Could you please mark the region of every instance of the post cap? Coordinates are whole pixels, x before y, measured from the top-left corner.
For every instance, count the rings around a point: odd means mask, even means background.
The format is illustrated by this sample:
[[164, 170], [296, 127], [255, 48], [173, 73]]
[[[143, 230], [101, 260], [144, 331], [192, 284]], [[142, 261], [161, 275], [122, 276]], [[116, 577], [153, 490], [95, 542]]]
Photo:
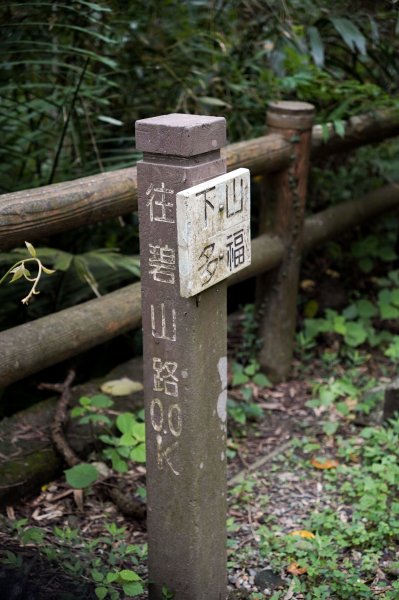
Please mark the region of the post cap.
[[165, 115], [144, 119], [136, 121], [136, 146], [138, 150], [152, 153], [185, 157], [190, 157], [219, 149], [226, 144], [226, 120], [222, 117], [216, 117], [173, 113]]
[[273, 127], [287, 129], [310, 129], [313, 124], [315, 111], [315, 107], [311, 103], [292, 101], [279, 101], [269, 103], [266, 122], [268, 126]]

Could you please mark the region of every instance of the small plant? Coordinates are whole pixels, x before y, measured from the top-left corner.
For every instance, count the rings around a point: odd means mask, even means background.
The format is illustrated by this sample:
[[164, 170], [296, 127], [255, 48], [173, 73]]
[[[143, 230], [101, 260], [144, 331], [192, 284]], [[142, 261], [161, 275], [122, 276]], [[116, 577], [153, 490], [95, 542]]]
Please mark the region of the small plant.
[[[34, 246], [30, 242], [25, 242], [26, 247], [31, 258], [22, 259], [16, 262], [6, 273], [0, 280], [0, 285], [6, 280], [8, 276], [12, 276], [9, 283], [12, 283], [22, 278], [33, 284], [28, 294], [20, 301], [24, 304], [28, 304], [34, 295], [38, 295], [40, 292], [36, 289], [43, 273], [50, 275], [56, 271], [45, 267], [37, 256]], [[35, 277], [31, 277], [31, 273], [26, 265], [33, 262], [37, 269], [37, 273]]]
[[[99, 394], [91, 397], [84, 396], [79, 399], [79, 405], [71, 410], [71, 417], [79, 419], [80, 424], [101, 426], [102, 430], [106, 429], [106, 433], [99, 432], [97, 437], [105, 446], [101, 453], [101, 457], [111, 462], [113, 470], [119, 473], [126, 473], [128, 469], [128, 460], [145, 463], [145, 424], [132, 413], [119, 414], [113, 421], [104, 411], [113, 407], [114, 403], [111, 398], [103, 394]], [[82, 463], [65, 471], [68, 483], [73, 487], [80, 489], [90, 486], [96, 481], [100, 474], [100, 465]], [[118, 432], [115, 434], [115, 427]]]
[[[125, 527], [118, 527], [115, 523], [105, 524], [107, 534], [94, 539], [87, 540], [82, 537], [80, 531], [67, 527], [63, 528], [55, 527], [53, 533], [56, 539], [56, 543], [51, 543], [46, 535], [46, 544], [43, 544], [45, 532], [39, 528], [27, 526], [27, 519], [21, 519], [13, 523], [12, 527], [22, 544], [37, 545], [49, 561], [59, 563], [66, 573], [91, 581], [94, 585], [96, 597], [100, 600], [107, 598], [117, 600], [121, 598], [136, 597], [144, 592], [144, 583], [141, 577], [133, 570], [129, 566], [135, 567], [146, 555], [147, 550], [145, 545], [129, 544], [125, 543], [126, 533]], [[22, 558], [14, 553], [7, 551], [4, 556], [0, 556], [0, 563], [13, 567], [20, 567], [22, 563]]]
[[[277, 522], [268, 526], [261, 525], [256, 532], [260, 535], [260, 552], [269, 559], [274, 570], [283, 570], [292, 575], [290, 591], [303, 594], [305, 598], [348, 600], [355, 598], [373, 599], [377, 596], [386, 600], [393, 600], [398, 597], [399, 586], [395, 576], [390, 576], [390, 568], [395, 561], [397, 540], [399, 533], [397, 490], [399, 482], [398, 450], [399, 446], [399, 420], [392, 421], [390, 428], [374, 427], [364, 428], [360, 434], [346, 440], [339, 439], [338, 454], [345, 462], [330, 469], [322, 470], [323, 487], [333, 492], [333, 501], [312, 511], [302, 525], [303, 529], [289, 532], [281, 532]], [[311, 460], [304, 468], [308, 470], [313, 468]], [[304, 446], [309, 446], [309, 440], [303, 440]], [[375, 579], [376, 571], [381, 574]]]
[[169, 591], [167, 586], [165, 584], [162, 588], [162, 600], [173, 600], [174, 596], [174, 594], [170, 591]]

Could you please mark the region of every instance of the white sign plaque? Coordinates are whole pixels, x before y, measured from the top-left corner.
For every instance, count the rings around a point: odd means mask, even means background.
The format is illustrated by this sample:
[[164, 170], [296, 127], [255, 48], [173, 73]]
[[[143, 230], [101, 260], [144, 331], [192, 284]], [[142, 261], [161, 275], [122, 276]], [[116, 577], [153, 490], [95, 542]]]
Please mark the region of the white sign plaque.
[[251, 264], [250, 205], [250, 173], [248, 169], [241, 168], [180, 192], [176, 196], [180, 292], [182, 297], [190, 297], [198, 294], [247, 266]]

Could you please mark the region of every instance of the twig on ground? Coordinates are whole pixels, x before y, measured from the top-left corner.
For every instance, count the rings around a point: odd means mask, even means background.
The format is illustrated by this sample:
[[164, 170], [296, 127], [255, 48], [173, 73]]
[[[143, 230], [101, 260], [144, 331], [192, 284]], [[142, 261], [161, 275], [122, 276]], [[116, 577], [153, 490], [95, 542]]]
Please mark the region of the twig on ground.
[[232, 485], [240, 482], [248, 473], [256, 470], [275, 456], [279, 454], [284, 452], [291, 444], [291, 439], [276, 448], [258, 460], [248, 466], [230, 479], [228, 483]]
[[[64, 431], [69, 418], [68, 409], [71, 397], [71, 385], [75, 377], [75, 371], [71, 370], [63, 384], [49, 384], [43, 383], [39, 385], [39, 389], [46, 389], [54, 391], [61, 394], [59, 401], [57, 405], [53, 422], [51, 426], [51, 435], [55, 446], [69, 467], [73, 467], [81, 463], [81, 460], [71, 447], [66, 439]], [[101, 482], [101, 488], [108, 497], [118, 508], [122, 513], [141, 522], [145, 518], [146, 510], [144, 505], [139, 501], [131, 497], [127, 497], [118, 486], [116, 479], [109, 479]]]
[[68, 409], [71, 396], [71, 385], [75, 377], [75, 370], [70, 370], [63, 384], [49, 384], [43, 383], [39, 385], [39, 389], [45, 389], [54, 391], [60, 393], [60, 398], [55, 411], [54, 419], [51, 426], [51, 433], [52, 439], [56, 448], [63, 458], [69, 467], [75, 466], [81, 462], [81, 460], [70, 446], [65, 437], [64, 430], [69, 419]]

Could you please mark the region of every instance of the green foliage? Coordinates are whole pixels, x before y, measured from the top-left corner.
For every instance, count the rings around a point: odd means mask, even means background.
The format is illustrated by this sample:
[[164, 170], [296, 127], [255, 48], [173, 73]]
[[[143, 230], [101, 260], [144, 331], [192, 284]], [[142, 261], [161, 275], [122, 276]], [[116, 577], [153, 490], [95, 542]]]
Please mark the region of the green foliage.
[[[100, 428], [95, 430], [98, 440], [102, 442], [104, 446], [101, 452], [101, 458], [112, 463], [112, 469], [118, 473], [127, 473], [129, 461], [145, 463], [145, 425], [141, 418], [131, 413], [124, 413], [112, 418], [106, 412], [113, 407], [114, 403], [111, 398], [103, 394], [99, 394], [90, 397], [84, 396], [79, 399], [79, 406], [74, 407], [71, 411], [71, 417], [79, 419], [79, 424], [88, 425]], [[65, 471], [67, 481], [73, 488], [87, 488], [100, 478], [101, 465], [91, 464], [80, 464]]]
[[[339, 314], [336, 310], [326, 309], [323, 318], [304, 319], [304, 329], [298, 334], [298, 342], [303, 349], [313, 347], [318, 337], [327, 334], [335, 334], [342, 340], [341, 353], [356, 359], [357, 355], [351, 350], [367, 345], [373, 348], [380, 347], [388, 357], [394, 360], [398, 359], [397, 350], [397, 336], [392, 333], [388, 324], [399, 317], [399, 273], [396, 269], [389, 272], [387, 277], [376, 279], [377, 294], [375, 299], [358, 297]], [[384, 247], [380, 245], [380, 250], [386, 256]], [[396, 255], [389, 253], [390, 259]], [[384, 322], [387, 322], [387, 327], [383, 327]], [[371, 237], [367, 239], [375, 239]]]
[[238, 401], [232, 398], [228, 398], [228, 413], [235, 423], [240, 425], [244, 425], [249, 421], [259, 420], [263, 414], [263, 409], [256, 402], [252, 402], [253, 392], [253, 387], [268, 387], [272, 385], [269, 380], [264, 374], [259, 371], [260, 365], [255, 359], [251, 359], [247, 365], [245, 366], [238, 362], [233, 362], [232, 367], [232, 380], [231, 385], [238, 388], [243, 401]]
[[74, 488], [79, 489], [87, 488], [97, 480], [99, 474], [96, 468], [92, 464], [81, 463], [69, 469], [65, 470], [66, 479], [69, 485]]
[[[36, 527], [29, 527], [26, 519], [19, 519], [11, 525], [21, 543], [38, 546], [42, 554], [50, 561], [60, 564], [65, 572], [77, 578], [83, 578], [91, 582], [95, 587], [96, 597], [100, 599], [109, 598], [113, 600], [124, 598], [136, 597], [144, 592], [144, 583], [142, 578], [133, 570], [146, 555], [146, 546], [126, 543], [126, 528], [118, 526], [114, 523], [105, 523], [107, 534], [93, 539], [85, 539], [77, 529], [55, 527], [52, 533], [55, 537], [54, 543], [46, 539], [46, 544], [43, 544], [45, 531]], [[0, 563], [11, 566], [18, 567], [22, 564], [20, 556], [8, 551], [4, 556], [0, 556]]]
[[334, 435], [338, 429], [341, 423], [348, 423], [356, 416], [360, 414], [369, 414], [377, 405], [381, 401], [382, 395], [382, 390], [374, 378], [368, 378], [365, 382], [364, 375], [361, 369], [353, 368], [355, 369], [347, 369], [346, 374], [342, 377], [332, 377], [327, 381], [323, 380], [314, 382], [312, 393], [312, 399], [307, 401], [306, 405], [315, 410], [316, 414], [322, 418], [321, 423], [325, 434], [330, 435]]
[[[364, 428], [361, 434], [340, 442], [338, 453], [346, 461], [340, 467], [323, 472], [323, 486], [334, 489], [339, 496], [335, 502], [337, 509], [326, 507], [312, 511], [302, 526], [305, 531], [313, 532], [315, 536], [306, 538], [281, 532], [277, 522], [272, 527], [260, 526], [257, 532], [260, 537], [260, 551], [271, 563], [273, 569], [287, 569], [290, 564], [295, 563], [306, 571], [304, 576], [293, 576], [290, 589], [295, 593], [303, 593], [305, 598], [348, 600], [355, 598], [375, 599], [374, 576], [379, 563], [384, 555], [385, 561], [394, 560], [396, 543], [399, 536], [397, 490], [399, 482], [399, 421], [392, 421], [390, 428], [374, 427]], [[383, 577], [378, 585], [378, 596], [387, 600], [394, 600], [399, 589], [396, 580], [388, 581]]]
[[[7, 2], [0, 10], [0, 47], [3, 59], [0, 81], [2, 104], [0, 120], [4, 134], [0, 181], [4, 192], [29, 188], [132, 165], [139, 156], [133, 149], [131, 124], [135, 119], [172, 112], [212, 113], [228, 117], [230, 141], [263, 134], [265, 106], [268, 100], [279, 98], [306, 100], [316, 104], [318, 121], [331, 120], [340, 136], [344, 133], [343, 120], [354, 114], [396, 104], [398, 61], [395, 11], [381, 6], [353, 7], [342, 1], [328, 7], [318, 0], [260, 3], [243, 0], [184, 2], [118, 2], [114, 1], [58, 3], [41, 0], [37, 2]], [[57, 272], [52, 285], [23, 315], [14, 309], [15, 293], [2, 289], [0, 323], [17, 324], [25, 318], [35, 318], [88, 299], [91, 295], [104, 293], [128, 281], [130, 272], [137, 277], [137, 261], [124, 255], [131, 252], [133, 237], [137, 248], [137, 220], [125, 217], [123, 227], [112, 222], [91, 228], [89, 236], [77, 232], [53, 241], [57, 248], [43, 250], [54, 255]], [[394, 154], [374, 161], [375, 169], [393, 174]], [[119, 246], [123, 254], [116, 256], [109, 248]], [[249, 328], [246, 340], [256, 334]], [[93, 250], [105, 246], [108, 252]]]
[[165, 584], [162, 588], [162, 600], [173, 600], [174, 596], [174, 594], [170, 591], [169, 591], [167, 586]]

